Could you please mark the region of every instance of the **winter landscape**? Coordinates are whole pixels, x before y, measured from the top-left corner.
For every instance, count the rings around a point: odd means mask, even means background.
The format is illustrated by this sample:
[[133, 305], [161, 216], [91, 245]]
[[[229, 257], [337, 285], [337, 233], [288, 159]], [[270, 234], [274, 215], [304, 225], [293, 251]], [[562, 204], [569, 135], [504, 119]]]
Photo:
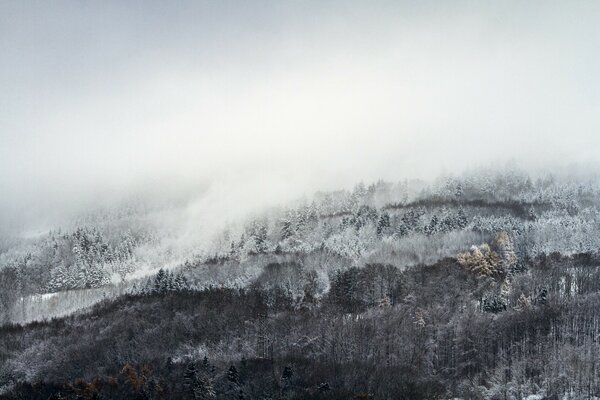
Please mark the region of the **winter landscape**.
[[0, 221], [0, 399], [360, 399], [569, 400], [600, 399], [600, 52], [600, 5], [595, 2], [280, 2], [153, 2], [5, 2], [0, 5]]

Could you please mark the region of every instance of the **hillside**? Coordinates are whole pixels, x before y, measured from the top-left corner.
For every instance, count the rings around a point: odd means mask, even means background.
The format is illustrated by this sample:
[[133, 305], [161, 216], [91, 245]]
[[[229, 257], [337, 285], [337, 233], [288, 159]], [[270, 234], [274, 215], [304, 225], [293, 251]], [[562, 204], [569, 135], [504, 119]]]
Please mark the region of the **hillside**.
[[[5, 324], [0, 330], [0, 394], [6, 398], [346, 398], [419, 398], [519, 399], [531, 395], [588, 398], [600, 394], [596, 363], [600, 279], [598, 186], [592, 181], [567, 182], [556, 178], [536, 179], [515, 172], [437, 180], [431, 184], [415, 183], [357, 185], [354, 190], [319, 194], [289, 207], [266, 210], [238, 223], [229, 223], [209, 241], [184, 254], [168, 251], [174, 239], [140, 212], [90, 220], [67, 232], [52, 232], [35, 239], [5, 241], [0, 272]], [[39, 319], [22, 326], [14, 322]], [[150, 261], [159, 268], [147, 268]]]

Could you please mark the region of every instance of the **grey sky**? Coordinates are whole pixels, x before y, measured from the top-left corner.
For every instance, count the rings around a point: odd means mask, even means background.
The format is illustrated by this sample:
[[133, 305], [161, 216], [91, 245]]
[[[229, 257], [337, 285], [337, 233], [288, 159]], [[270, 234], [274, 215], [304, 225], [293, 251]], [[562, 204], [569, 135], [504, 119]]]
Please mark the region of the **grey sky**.
[[288, 198], [318, 188], [347, 186], [359, 180], [430, 177], [443, 171], [455, 172], [478, 165], [514, 160], [526, 166], [597, 162], [600, 157], [600, 2], [505, 1], [499, 2], [382, 2], [322, 1], [280, 2], [251, 1], [173, 2], [40, 2], [2, 1], [0, 9], [0, 223], [22, 213], [44, 214], [92, 199], [107, 200], [142, 186], [160, 194], [209, 186], [224, 197], [245, 195], [253, 205]]

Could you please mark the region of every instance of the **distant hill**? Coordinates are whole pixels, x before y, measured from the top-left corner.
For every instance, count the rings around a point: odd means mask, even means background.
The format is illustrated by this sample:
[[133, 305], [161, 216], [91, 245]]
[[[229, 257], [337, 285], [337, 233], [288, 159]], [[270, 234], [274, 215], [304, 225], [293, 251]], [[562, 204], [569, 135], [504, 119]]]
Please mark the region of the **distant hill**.
[[196, 241], [158, 223], [147, 211], [110, 212], [34, 238], [4, 240], [0, 260], [0, 292], [4, 324], [0, 329], [0, 397], [19, 398], [385, 398], [392, 392], [405, 399], [435, 398], [520, 399], [525, 397], [587, 399], [600, 393], [596, 364], [600, 283], [600, 185], [594, 181], [571, 181], [550, 177], [533, 179], [522, 173], [513, 172], [440, 179], [430, 184], [415, 182], [359, 184], [351, 191], [317, 193], [309, 199], [257, 213], [239, 221], [227, 221], [206, 240]]

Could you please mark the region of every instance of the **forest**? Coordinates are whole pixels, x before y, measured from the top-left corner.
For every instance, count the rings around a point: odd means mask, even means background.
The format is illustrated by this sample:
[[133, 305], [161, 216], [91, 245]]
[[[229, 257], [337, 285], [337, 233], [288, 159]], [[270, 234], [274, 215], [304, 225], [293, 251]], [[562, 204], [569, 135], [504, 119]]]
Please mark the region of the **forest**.
[[516, 170], [480, 172], [426, 182], [408, 180], [396, 183], [357, 184], [352, 190], [320, 192], [292, 203], [257, 212], [240, 221], [228, 221], [208, 239], [181, 245], [181, 235], [158, 224], [155, 210], [136, 206], [96, 211], [46, 233], [27, 238], [5, 237], [0, 244], [0, 399], [401, 399], [570, 400], [600, 398], [600, 181], [596, 177], [531, 175]]

